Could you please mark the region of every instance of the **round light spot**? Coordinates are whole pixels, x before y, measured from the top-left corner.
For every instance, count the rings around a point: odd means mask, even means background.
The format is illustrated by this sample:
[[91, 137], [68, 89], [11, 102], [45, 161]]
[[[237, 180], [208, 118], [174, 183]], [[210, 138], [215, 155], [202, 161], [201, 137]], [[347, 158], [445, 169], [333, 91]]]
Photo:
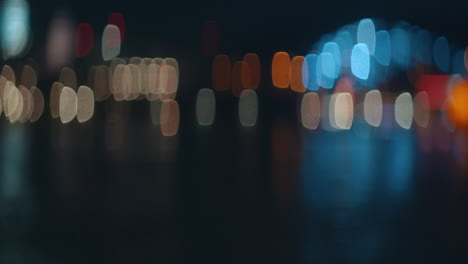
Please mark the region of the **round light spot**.
[[117, 26], [121, 35], [119, 36], [122, 43], [125, 39], [126, 33], [126, 26], [124, 16], [120, 13], [113, 13], [109, 16], [108, 20], [108, 24]]
[[58, 118], [60, 115], [60, 97], [62, 90], [64, 86], [62, 83], [58, 82], [54, 82], [51, 88], [50, 95], [50, 110], [52, 118]]
[[163, 60], [167, 63], [166, 64], [175, 68], [177, 79], [179, 79], [179, 66], [177, 60], [173, 58], [166, 58]]
[[131, 89], [132, 85], [132, 75], [131, 70], [129, 65], [125, 65], [124, 68], [124, 70], [122, 75], [122, 79], [121, 88], [123, 99], [128, 101], [129, 100], [131, 99], [132, 93]]
[[351, 68], [353, 75], [362, 80], [367, 80], [369, 76], [370, 70], [370, 60], [369, 51], [366, 45], [367, 44], [359, 43], [361, 44], [356, 44], [353, 48], [351, 56]]
[[131, 83], [130, 92], [129, 96], [127, 100], [133, 100], [137, 99], [140, 94], [141, 90], [140, 77], [140, 73], [139, 66], [133, 64], [129, 64], [128, 66], [130, 70], [131, 74]]
[[60, 73], [59, 80], [60, 84], [61, 83], [65, 86], [69, 87], [73, 89], [77, 89], [77, 79], [75, 71], [72, 69], [67, 67], [63, 67]]
[[87, 121], [93, 117], [94, 111], [95, 100], [93, 91], [88, 87], [86, 86], [80, 86], [77, 93], [77, 115], [76, 115], [78, 122], [82, 123]]
[[112, 82], [113, 86], [112, 92], [116, 101], [121, 101], [124, 99], [123, 94], [123, 90], [124, 82], [123, 78], [126, 65], [122, 65], [120, 64], [115, 67], [115, 68], [113, 72]]
[[61, 122], [64, 123], [68, 123], [72, 121], [75, 117], [77, 113], [77, 94], [72, 88], [64, 86], [60, 94], [59, 110]]
[[165, 89], [165, 84], [167, 83], [167, 79], [163, 84], [163, 79], [161, 78], [166, 78], [167, 76], [167, 68], [162, 69], [166, 72], [161, 72], [162, 67], [158, 64], [152, 63], [153, 64], [149, 64], [146, 68], [147, 72], [147, 80], [148, 90], [147, 94], [151, 96], [148, 96], [148, 100], [154, 100], [159, 99], [162, 93], [163, 93], [162, 89]]
[[328, 64], [326, 68], [330, 68], [331, 69], [326, 72], [327, 77], [336, 79], [340, 75], [341, 65], [341, 59], [340, 50], [338, 44], [334, 42], [328, 42], [323, 46], [322, 53], [331, 54], [333, 60], [327, 61]]
[[27, 65], [25, 65], [22, 70], [20, 80], [20, 85], [21, 85], [29, 89], [30, 88], [37, 85], [37, 79], [36, 72], [31, 66]]
[[307, 81], [307, 85], [305, 85], [308, 90], [312, 90], [315, 91], [319, 89], [319, 85], [317, 81], [317, 77], [316, 73], [317, 69], [317, 65], [318, 55], [316, 54], [308, 54], [305, 58], [305, 60], [303, 64], [303, 76], [307, 74], [307, 78], [304, 78], [303, 81]]
[[0, 17], [1, 21], [1, 40], [3, 52], [3, 58], [6, 59], [13, 57], [21, 56], [27, 47], [30, 33], [30, 11], [28, 2], [24, 0], [5, 0], [0, 7], [1, 11]]
[[204, 126], [209, 126], [213, 124], [215, 116], [216, 108], [216, 103], [215, 96], [213, 90], [204, 88], [206, 89], [202, 89], [198, 92], [196, 104], [196, 114], [197, 120], [199, 125]]
[[42, 93], [39, 89], [35, 87], [31, 87], [30, 90], [33, 100], [33, 104], [34, 106], [31, 114], [29, 118], [29, 121], [33, 123], [37, 121], [41, 116], [43, 112], [44, 108], [44, 98]]
[[[14, 111], [14, 109], [16, 106], [18, 98], [18, 95], [13, 91], [11, 90], [16, 89], [16, 88], [12, 82], [8, 81], [5, 84], [2, 98], [3, 102], [3, 106], [6, 118], [9, 119], [10, 114]], [[13, 104], [9, 107], [10, 102], [11, 103]], [[10, 98], [13, 96], [15, 98]]]
[[457, 128], [466, 130], [468, 127], [468, 108], [466, 107], [468, 104], [468, 82], [464, 81], [456, 84], [454, 86], [449, 93], [449, 98], [447, 102], [447, 111], [450, 118]]
[[60, 14], [55, 16], [52, 20], [48, 33], [46, 47], [46, 61], [47, 69], [49, 73], [55, 73], [57, 72], [72, 59], [73, 54], [74, 38], [74, 33], [73, 24], [70, 20], [68, 15], [64, 14]]
[[401, 94], [396, 98], [395, 105], [395, 119], [398, 124], [399, 125], [403, 128], [406, 129], [410, 129], [412, 124], [413, 116], [413, 103], [411, 95], [407, 92]]
[[369, 54], [373, 56], [376, 46], [376, 35], [374, 22], [370, 19], [366, 18], [368, 19], [363, 19], [359, 22], [357, 30], [357, 42], [360, 43], [366, 44], [369, 50]]
[[383, 111], [383, 105], [382, 96], [379, 90], [372, 90], [368, 92], [367, 92], [365, 96], [364, 103], [364, 117], [366, 122], [370, 125], [374, 127], [379, 127], [381, 123], [382, 119]]
[[229, 90], [230, 86], [231, 68], [231, 63], [229, 57], [226, 55], [216, 55], [213, 60], [212, 67], [212, 84], [215, 91], [225, 91]]
[[102, 53], [104, 61], [108, 61], [111, 60], [119, 55], [120, 51], [121, 41], [121, 37], [120, 32], [118, 27], [114, 25], [107, 25], [104, 29], [102, 40]]
[[291, 77], [290, 86], [293, 91], [300, 92], [304, 92], [306, 91], [306, 87], [304, 87], [303, 76], [302, 77], [303, 69], [304, 57], [302, 56], [297, 56], [293, 58], [291, 62]]
[[302, 99], [301, 108], [301, 120], [302, 124], [305, 128], [313, 130], [313, 129], [317, 129], [318, 126], [320, 122], [320, 100], [319, 96], [315, 93], [313, 92], [309, 92], [311, 93], [306, 93]]
[[429, 124], [430, 120], [430, 114], [429, 99], [428, 94], [424, 91], [417, 93], [414, 99], [414, 119], [415, 123], [424, 128], [427, 128]]
[[291, 62], [288, 53], [284, 52], [276, 52], [273, 58], [272, 65], [272, 77], [273, 85], [278, 88], [287, 88], [289, 87], [290, 79], [290, 64]]
[[239, 119], [242, 126], [248, 127], [252, 127], [256, 125], [258, 113], [258, 100], [256, 92], [253, 90], [243, 90], [239, 98]]
[[160, 119], [161, 123], [161, 131], [164, 136], [173, 136], [177, 134], [179, 126], [179, 107], [176, 101], [172, 100], [168, 99], [170, 100], [164, 100], [162, 104], [161, 111], [161, 115]]

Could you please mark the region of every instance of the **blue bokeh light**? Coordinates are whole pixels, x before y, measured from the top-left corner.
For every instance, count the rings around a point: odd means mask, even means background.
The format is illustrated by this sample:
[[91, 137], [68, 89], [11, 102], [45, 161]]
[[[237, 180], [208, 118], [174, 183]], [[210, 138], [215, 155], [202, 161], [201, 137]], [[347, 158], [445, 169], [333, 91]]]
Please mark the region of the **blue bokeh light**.
[[338, 44], [335, 42], [329, 42], [324, 45], [322, 52], [324, 53], [328, 53], [332, 55], [334, 68], [334, 74], [332, 75], [328, 75], [324, 72], [327, 76], [335, 79], [339, 77], [341, 65], [341, 59], [340, 50]]
[[316, 74], [317, 81], [318, 85], [324, 88], [329, 89], [333, 88], [334, 80], [333, 76], [335, 75], [335, 69], [333, 56], [331, 53], [325, 52], [319, 55], [317, 59]]
[[306, 72], [307, 78], [303, 77], [303, 81], [307, 80], [307, 83], [304, 83], [304, 85], [308, 90], [312, 90], [315, 91], [319, 89], [319, 84], [318, 86], [316, 75], [316, 71], [318, 55], [316, 54], [307, 54], [305, 58], [303, 65], [303, 76], [304, 76]]
[[0, 19], [1, 29], [0, 39], [2, 44], [3, 54], [4, 59], [20, 56], [27, 46], [29, 37], [30, 19], [30, 12], [28, 3], [23, 0], [6, 0], [1, 7]]
[[449, 45], [448, 41], [445, 37], [441, 36], [436, 39], [434, 43], [433, 50], [433, 55], [434, 61], [436, 65], [440, 70], [444, 72], [449, 72], [450, 56]]
[[357, 43], [353, 48], [351, 58], [351, 69], [353, 74], [358, 78], [362, 80], [367, 80], [369, 76], [370, 70], [370, 57], [369, 50], [366, 44], [362, 43]]
[[410, 61], [411, 47], [410, 42], [410, 38], [409, 34], [406, 30], [402, 28], [397, 27], [390, 30], [391, 44], [391, 53], [392, 61], [398, 66], [404, 69], [408, 68]]
[[357, 31], [357, 43], [363, 43], [367, 45], [370, 54], [373, 55], [376, 47], [376, 35], [374, 21], [373, 23], [372, 19], [366, 18], [368, 19], [362, 19], [359, 23]]
[[389, 33], [385, 30], [383, 30], [376, 33], [376, 49], [374, 55], [376, 61], [382, 65], [386, 66], [390, 66], [391, 56], [391, 41]]

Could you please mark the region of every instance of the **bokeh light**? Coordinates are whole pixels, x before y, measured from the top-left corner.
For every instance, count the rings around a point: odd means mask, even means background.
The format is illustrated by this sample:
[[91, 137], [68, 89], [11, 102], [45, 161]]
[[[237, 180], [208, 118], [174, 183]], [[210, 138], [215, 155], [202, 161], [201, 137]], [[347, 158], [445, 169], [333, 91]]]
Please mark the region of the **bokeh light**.
[[19, 89], [23, 98], [23, 108], [20, 115], [19, 116], [17, 121], [21, 123], [26, 123], [24, 122], [28, 121], [34, 107], [34, 101], [31, 93], [28, 88], [24, 87], [25, 86], [20, 86]]
[[353, 48], [351, 58], [351, 69], [353, 74], [358, 78], [362, 80], [367, 80], [369, 76], [370, 70], [370, 56], [368, 48], [366, 44], [360, 43], [361, 44], [356, 44]]
[[243, 85], [245, 89], [256, 89], [259, 87], [261, 75], [260, 61], [258, 55], [254, 53], [249, 53], [244, 55], [243, 60], [244, 64], [241, 65], [246, 66], [247, 66], [248, 72], [248, 81], [246, 77], [244, 79], [245, 70], [242, 70], [243, 76], [242, 81], [243, 79]]
[[383, 107], [382, 95], [381, 95], [380, 91], [376, 90], [370, 90], [372, 91], [367, 92], [365, 96], [364, 103], [364, 117], [366, 122], [370, 125], [374, 127], [379, 127], [382, 121]]
[[465, 55], [465, 51], [460, 49], [461, 50], [456, 51], [454, 54], [452, 61], [452, 73], [465, 75], [466, 73], [467, 75], [467, 70], [465, 67], [464, 59]]
[[9, 99], [8, 102], [9, 115], [8, 115], [10, 123], [14, 123], [17, 122], [20, 117], [23, 110], [24, 99], [20, 89], [16, 88], [15, 86], [11, 86]]
[[418, 92], [425, 91], [429, 98], [429, 104], [431, 110], [439, 110], [443, 108], [443, 105], [446, 99], [446, 90], [448, 85], [449, 79], [449, 75], [424, 75], [419, 78], [416, 84], [416, 91]]
[[337, 93], [332, 95], [330, 106], [330, 124], [337, 129], [346, 130], [350, 129], [353, 123], [354, 111], [353, 99], [350, 93]]
[[92, 50], [94, 46], [94, 31], [92, 26], [88, 23], [80, 23], [77, 29], [75, 42], [76, 44], [75, 48], [76, 50], [76, 56], [77, 58], [81, 58], [87, 56]]
[[126, 35], [126, 26], [124, 16], [120, 13], [113, 13], [109, 16], [108, 20], [108, 24], [110, 25], [114, 25], [119, 29], [120, 35], [120, 39], [122, 43], [125, 39]]
[[391, 42], [391, 51], [392, 61], [398, 66], [403, 69], [407, 69], [410, 63], [411, 51], [410, 46], [411, 48], [410, 36], [406, 29], [398, 27], [394, 27], [390, 32]]
[[77, 113], [77, 95], [74, 89], [66, 86], [62, 88], [60, 95], [59, 107], [59, 111], [60, 119], [63, 124], [71, 122], [75, 117]]
[[302, 72], [303, 72], [303, 76], [308, 76], [304, 78], [303, 77], [304, 87], [305, 85], [308, 90], [316, 91], [319, 89], [319, 85], [317, 81], [316, 68], [317, 70], [317, 63], [318, 55], [316, 54], [307, 54], [303, 63], [303, 67]]
[[413, 116], [413, 103], [411, 94], [407, 92], [401, 94], [396, 98], [395, 103], [395, 119], [398, 125], [403, 128], [406, 129], [410, 129], [412, 124]]
[[320, 122], [320, 99], [319, 97], [315, 92], [305, 93], [302, 99], [301, 108], [301, 120], [302, 124], [305, 128], [313, 130], [313, 129], [317, 129], [318, 126]]
[[376, 47], [375, 51], [374, 56], [377, 62], [381, 64], [381, 65], [388, 66], [390, 65], [391, 57], [391, 52], [392, 48], [391, 45], [391, 41], [389, 33], [385, 30], [381, 30], [383, 31], [378, 31], [376, 34]]
[[213, 60], [212, 67], [212, 85], [214, 90], [219, 92], [220, 91], [225, 91], [229, 90], [230, 86], [231, 68], [231, 64], [229, 56], [225, 55], [216, 55]]
[[442, 72], [447, 72], [449, 71], [450, 59], [450, 52], [448, 40], [445, 37], [441, 36], [434, 41], [433, 50], [433, 56], [435, 64]]
[[278, 88], [287, 88], [289, 87], [290, 79], [290, 58], [288, 53], [284, 52], [276, 52], [273, 58], [272, 65], [272, 81], [274, 86]]
[[368, 19], [363, 19], [359, 22], [357, 30], [357, 43], [361, 43], [365, 44], [368, 48], [370, 56], [371, 55], [373, 55], [376, 47], [376, 35], [374, 22], [370, 19], [366, 18]]
[[429, 98], [427, 92], [423, 91], [422, 91], [418, 93], [417, 93], [414, 98], [414, 120], [416, 124], [424, 128], [427, 128], [429, 124], [430, 120], [430, 113]]
[[121, 35], [118, 27], [114, 25], [107, 25], [104, 29], [104, 30], [102, 38], [102, 54], [104, 61], [108, 61], [111, 60], [119, 55], [120, 51], [121, 43]]
[[177, 134], [179, 127], [179, 107], [176, 101], [169, 99], [168, 100], [164, 100], [161, 107], [161, 114], [160, 118], [161, 126], [161, 131], [164, 136], [173, 136]]
[[93, 91], [88, 87], [86, 86], [80, 86], [77, 93], [77, 115], [76, 115], [78, 122], [82, 123], [87, 121], [93, 117], [94, 111], [95, 100]]
[[333, 88], [334, 83], [335, 69], [334, 58], [332, 54], [327, 52], [324, 52], [320, 53], [317, 59], [316, 74], [317, 82], [319, 86], [324, 88], [329, 89]]
[[37, 78], [35, 70], [30, 66], [29, 65], [25, 65], [22, 70], [21, 73], [20, 80], [20, 84], [29, 89], [30, 88], [37, 85]]
[[256, 92], [253, 90], [243, 90], [239, 98], [239, 106], [238, 111], [240, 124], [245, 127], [251, 127], [255, 126], [257, 122], [258, 110], [258, 98]]
[[303, 63], [305, 58], [302, 56], [294, 56], [291, 62], [291, 77], [290, 86], [293, 91], [300, 92], [304, 92], [306, 91], [306, 87], [304, 85], [303, 78], [302, 73], [303, 75]]
[[451, 90], [449, 95], [449, 99], [447, 103], [447, 111], [451, 120], [455, 124], [457, 128], [465, 130], [468, 129], [468, 82], [464, 81], [456, 84]]
[[70, 63], [73, 57], [74, 37], [74, 27], [72, 22], [67, 16], [62, 14], [58, 14], [53, 18], [49, 28], [47, 39], [46, 48], [46, 59], [47, 69], [49, 73], [56, 73], [64, 66], [68, 63]]
[[58, 118], [60, 115], [60, 97], [62, 90], [64, 86], [62, 83], [58, 82], [54, 82], [52, 85], [50, 92], [50, 97], [49, 101], [50, 105], [50, 110], [52, 118]]
[[44, 108], [44, 97], [41, 91], [41, 90], [36, 87], [31, 87], [30, 89], [33, 99], [34, 103], [34, 107], [31, 114], [28, 120], [32, 123], [36, 122], [42, 115]]
[[[330, 67], [328, 74], [324, 72], [324, 74], [328, 77], [336, 79], [340, 75], [341, 63], [341, 55], [339, 47], [337, 43], [333, 42], [328, 42], [323, 46], [322, 53], [332, 54], [333, 61], [329, 61], [328, 63], [331, 64], [326, 68]], [[331, 66], [335, 66], [333, 70], [331, 70]]]
[[2, 69], [1, 76], [2, 76], [8, 81], [12, 82], [14, 84], [16, 83], [16, 79], [15, 74], [12, 68], [8, 65], [4, 65]]
[[215, 95], [213, 90], [204, 88], [199, 91], [197, 96], [196, 105], [196, 116], [198, 124], [202, 126], [209, 126], [213, 124], [215, 116], [216, 110], [216, 102]]
[[24, 52], [28, 45], [30, 30], [30, 11], [28, 2], [24, 0], [7, 0], [2, 3], [0, 17], [1, 32], [0, 36], [3, 52], [3, 58], [6, 59], [19, 56]]
[[75, 71], [73, 69], [66, 67], [65, 67], [60, 71], [59, 82], [61, 83], [65, 86], [72, 88], [76, 90], [77, 88], [77, 79]]

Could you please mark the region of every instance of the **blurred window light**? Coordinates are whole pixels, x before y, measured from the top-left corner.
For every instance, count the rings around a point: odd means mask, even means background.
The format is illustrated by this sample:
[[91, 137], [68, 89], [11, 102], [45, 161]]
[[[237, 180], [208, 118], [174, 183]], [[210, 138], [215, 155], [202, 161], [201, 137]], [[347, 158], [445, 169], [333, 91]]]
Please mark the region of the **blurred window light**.
[[294, 56], [291, 62], [291, 77], [290, 86], [293, 91], [298, 92], [304, 92], [307, 90], [304, 86], [302, 72], [303, 74], [303, 69], [304, 57], [302, 56]]
[[[246, 67], [249, 71], [248, 77], [249, 76], [248, 80], [243, 77], [243, 80], [244, 84], [243, 85], [245, 89], [257, 89], [259, 86], [261, 77], [260, 70], [260, 62], [259, 57], [257, 54], [253, 53], [249, 53], [244, 55], [243, 60], [245, 63], [241, 65], [248, 67]], [[243, 76], [245, 71], [243, 70], [242, 69]]]
[[276, 52], [273, 58], [272, 65], [272, 77], [273, 85], [278, 88], [288, 88], [290, 83], [290, 57], [288, 53], [284, 52]]
[[13, 57], [21, 56], [27, 47], [30, 33], [30, 11], [28, 2], [24, 0], [5, 0], [1, 6], [1, 12], [0, 16], [1, 22], [1, 33], [0, 37], [3, 50], [3, 57], [5, 60]]
[[366, 44], [360, 43], [354, 46], [352, 51], [351, 58], [351, 68], [353, 75], [362, 80], [367, 80], [369, 76], [370, 70], [370, 56], [368, 48]]
[[216, 108], [216, 101], [215, 96], [213, 90], [204, 88], [199, 91], [197, 96], [196, 105], [196, 116], [198, 124], [202, 126], [209, 126], [213, 124], [215, 116]]
[[415, 123], [424, 128], [427, 128], [429, 124], [430, 120], [430, 115], [429, 98], [427, 92], [423, 91], [422, 91], [418, 93], [417, 93], [414, 98], [414, 119]]
[[450, 52], [448, 40], [445, 37], [441, 36], [435, 40], [433, 47], [433, 56], [435, 64], [442, 72], [448, 72], [449, 70], [450, 58]]
[[391, 43], [391, 52], [392, 60], [395, 64], [401, 68], [406, 69], [408, 68], [410, 62], [411, 52], [410, 34], [403, 28], [395, 27], [390, 31]]
[[341, 65], [341, 56], [339, 47], [337, 43], [335, 42], [328, 42], [323, 46], [322, 53], [328, 53], [332, 55], [333, 59], [333, 63], [330, 62], [330, 66], [334, 66], [333, 74], [329, 74], [333, 76], [326, 75], [328, 76], [328, 77], [336, 79], [340, 75]]
[[369, 54], [373, 56], [376, 46], [376, 35], [374, 21], [373, 23], [372, 19], [366, 18], [368, 19], [363, 19], [359, 22], [357, 32], [357, 43], [362, 43], [366, 44], [369, 50]]
[[258, 100], [256, 92], [253, 90], [243, 90], [239, 98], [239, 109], [238, 107], [239, 118], [241, 125], [245, 127], [251, 127], [255, 126], [257, 122], [258, 110]]
[[376, 47], [375, 51], [374, 56], [377, 62], [381, 64], [381, 65], [388, 66], [390, 65], [391, 57], [391, 41], [389, 33], [385, 30], [381, 30], [383, 31], [378, 31], [376, 34]]
[[320, 88], [319, 87], [317, 80], [316, 72], [318, 55], [316, 54], [308, 54], [305, 58], [304, 62], [303, 63], [303, 76], [308, 76], [303, 78], [304, 84], [308, 90], [316, 91]]
[[118, 27], [120, 34], [120, 38], [122, 43], [125, 39], [126, 35], [126, 26], [124, 16], [120, 13], [113, 13], [109, 16], [108, 20], [108, 24], [110, 25], [114, 25]]
[[413, 103], [411, 94], [407, 92], [401, 94], [396, 98], [395, 103], [395, 119], [398, 125], [403, 128], [406, 129], [410, 129], [412, 124], [413, 116]]
[[94, 31], [92, 26], [88, 23], [80, 23], [77, 29], [75, 42], [76, 44], [75, 48], [76, 50], [76, 56], [77, 58], [81, 58], [87, 56], [92, 50], [94, 46]]
[[168, 100], [164, 100], [161, 107], [160, 117], [161, 127], [161, 131], [164, 136], [173, 136], [177, 134], [179, 127], [179, 107], [177, 102], [173, 100], [169, 99]]
[[102, 54], [104, 61], [108, 61], [111, 60], [119, 55], [120, 51], [121, 43], [121, 37], [120, 32], [118, 27], [114, 25], [106, 25], [106, 26], [103, 33], [102, 40]]
[[302, 99], [301, 108], [301, 120], [302, 124], [305, 128], [313, 130], [318, 128], [320, 121], [320, 109], [321, 109], [319, 96], [315, 93], [315, 92], [305, 93]]
[[219, 92], [220, 91], [225, 91], [229, 90], [230, 86], [231, 68], [231, 62], [229, 56], [225, 55], [216, 55], [213, 60], [212, 65], [212, 85], [214, 90]]
[[383, 111], [383, 107], [382, 96], [379, 90], [373, 90], [366, 93], [364, 101], [364, 117], [366, 122], [370, 125], [374, 127], [379, 127], [381, 123], [382, 119]]
[[50, 106], [50, 110], [52, 118], [58, 118], [60, 115], [59, 104], [60, 106], [60, 97], [62, 90], [64, 86], [62, 83], [58, 82], [54, 82], [52, 85], [50, 92], [50, 100], [49, 98]]
[[63, 87], [60, 94], [59, 111], [60, 119], [63, 124], [71, 122], [75, 117], [77, 113], [77, 96], [76, 91], [69, 87], [64, 86], [66, 87]]
[[34, 106], [31, 114], [28, 120], [32, 123], [36, 122], [42, 115], [44, 108], [44, 97], [41, 91], [41, 90], [36, 87], [31, 87], [30, 90], [33, 98], [34, 104], [33, 103]]
[[317, 59], [316, 74], [317, 82], [319, 86], [324, 88], [329, 89], [333, 88], [334, 83], [335, 69], [334, 61], [332, 53], [324, 52], [319, 55]]

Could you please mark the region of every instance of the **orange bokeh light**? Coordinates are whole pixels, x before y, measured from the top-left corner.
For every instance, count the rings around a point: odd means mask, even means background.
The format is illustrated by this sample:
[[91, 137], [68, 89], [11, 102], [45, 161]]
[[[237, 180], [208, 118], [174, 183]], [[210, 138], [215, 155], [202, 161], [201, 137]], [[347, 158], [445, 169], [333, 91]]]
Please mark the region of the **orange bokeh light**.
[[293, 91], [300, 92], [305, 92], [306, 90], [306, 86], [305, 88], [303, 83], [302, 76], [302, 68], [304, 60], [304, 56], [297, 56], [292, 58], [290, 69], [291, 73], [290, 74], [290, 86]]
[[288, 88], [290, 83], [291, 75], [290, 69], [291, 67], [291, 63], [289, 54], [285, 52], [276, 52], [273, 58], [272, 65], [272, 81], [274, 86], [278, 88]]
[[243, 62], [244, 60], [245, 64], [243, 64], [242, 74], [242, 77], [243, 85], [245, 89], [256, 89], [259, 87], [260, 79], [260, 62], [259, 57], [257, 54], [253, 53], [248, 53], [243, 58]]
[[457, 127], [464, 130], [468, 129], [468, 107], [467, 109], [468, 101], [468, 82], [464, 81], [459, 83], [454, 86], [449, 95], [449, 99], [447, 103], [447, 111], [450, 118]]

